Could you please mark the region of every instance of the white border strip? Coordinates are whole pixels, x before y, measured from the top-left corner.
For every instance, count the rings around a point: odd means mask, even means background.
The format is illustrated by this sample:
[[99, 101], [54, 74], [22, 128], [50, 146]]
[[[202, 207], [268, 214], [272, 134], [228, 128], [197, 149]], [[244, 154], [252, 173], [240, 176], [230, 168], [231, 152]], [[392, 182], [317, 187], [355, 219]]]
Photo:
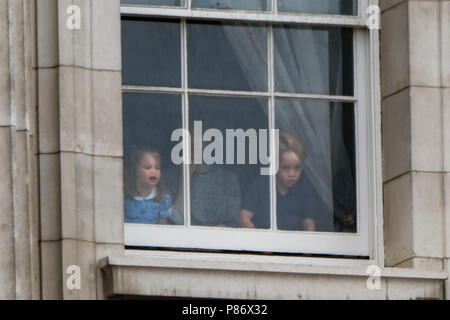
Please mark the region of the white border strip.
[[245, 229], [197, 227], [186, 228], [178, 226], [149, 225], [125, 223], [125, 245], [132, 246], [196, 249], [200, 248], [208, 250], [226, 250], [260, 252], [273, 252], [338, 255], [369, 256], [369, 245], [367, 239], [367, 232], [363, 234], [320, 232], [300, 232]]
[[[164, 87], [130, 86], [126, 85], [122, 87], [123, 92], [161, 93], [172, 94], [182, 94], [187, 93], [190, 95], [211, 96], [236, 97], [272, 98], [272, 94], [269, 92], [261, 92], [239, 91], [218, 90], [196, 89], [189, 89]], [[320, 100], [334, 102], [340, 102], [357, 103], [358, 98], [351, 96], [324, 95], [316, 94], [304, 94], [288, 93], [274, 92], [273, 94], [274, 98], [287, 99], [316, 100]]]
[[149, 7], [122, 5], [121, 10], [122, 16], [134, 16], [174, 18], [179, 19], [214, 20], [247, 21], [269, 23], [321, 25], [328, 26], [334, 26], [358, 28], [366, 28], [366, 20], [358, 16], [326, 15], [296, 14], [284, 13], [248, 12], [244, 11], [226, 10], [215, 11], [211, 10], [192, 9], [182, 8], [171, 8]]

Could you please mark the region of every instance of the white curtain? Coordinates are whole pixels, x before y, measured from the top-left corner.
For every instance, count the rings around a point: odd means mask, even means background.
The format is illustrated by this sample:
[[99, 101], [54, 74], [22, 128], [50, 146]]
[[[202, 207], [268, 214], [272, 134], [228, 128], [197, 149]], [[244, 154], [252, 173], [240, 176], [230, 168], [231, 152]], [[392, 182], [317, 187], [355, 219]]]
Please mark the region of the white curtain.
[[[342, 119], [342, 109], [337, 103], [331, 116], [329, 102], [316, 102], [300, 100], [279, 100], [276, 106], [277, 125], [282, 131], [291, 133], [299, 138], [305, 146], [308, 156], [303, 167], [307, 173], [313, 186], [326, 208], [322, 223], [323, 230], [333, 230], [333, 165], [348, 171], [350, 164], [343, 140]], [[281, 88], [286, 92], [325, 94], [333, 94], [342, 90], [342, 53], [340, 41], [334, 41], [331, 48], [329, 29], [316, 29], [306, 28], [293, 30], [275, 27], [277, 37], [276, 41], [278, 54], [275, 54], [276, 78], [276, 88]], [[227, 25], [222, 28], [230, 43], [233, 54], [238, 57], [242, 70], [253, 89], [252, 79], [259, 79], [267, 74], [267, 70], [260, 67], [267, 65], [267, 51], [255, 56], [248, 56], [249, 49], [259, 45], [255, 27], [249, 26], [245, 28]], [[330, 60], [339, 66], [337, 73], [331, 75], [330, 68]], [[333, 160], [331, 156], [332, 149], [340, 156]], [[330, 59], [330, 49], [333, 53], [333, 60]], [[336, 88], [330, 88], [331, 83], [335, 84]], [[332, 75], [337, 79], [330, 79]], [[296, 70], [291, 70], [294, 65]]]

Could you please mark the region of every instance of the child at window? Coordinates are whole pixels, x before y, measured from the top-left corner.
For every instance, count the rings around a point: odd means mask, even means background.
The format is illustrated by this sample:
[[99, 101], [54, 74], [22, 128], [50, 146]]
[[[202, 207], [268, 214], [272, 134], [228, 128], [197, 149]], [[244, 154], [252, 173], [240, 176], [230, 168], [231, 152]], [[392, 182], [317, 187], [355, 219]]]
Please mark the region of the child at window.
[[[315, 196], [314, 192], [306, 179], [302, 178], [302, 165], [305, 155], [303, 147], [299, 140], [290, 134], [285, 133], [280, 136], [279, 151], [280, 166], [276, 178], [277, 200], [277, 226], [278, 230], [293, 230], [315, 231], [314, 213], [315, 201]], [[240, 224], [241, 228], [253, 228], [266, 229], [270, 228], [270, 195], [269, 197], [270, 183], [268, 177], [261, 176], [251, 185], [248, 191], [241, 207]]]
[[125, 223], [156, 224], [167, 224], [167, 219], [172, 213], [172, 200], [165, 190], [165, 185], [161, 175], [161, 156], [156, 150], [146, 148], [140, 149], [133, 149], [126, 162], [125, 173]]

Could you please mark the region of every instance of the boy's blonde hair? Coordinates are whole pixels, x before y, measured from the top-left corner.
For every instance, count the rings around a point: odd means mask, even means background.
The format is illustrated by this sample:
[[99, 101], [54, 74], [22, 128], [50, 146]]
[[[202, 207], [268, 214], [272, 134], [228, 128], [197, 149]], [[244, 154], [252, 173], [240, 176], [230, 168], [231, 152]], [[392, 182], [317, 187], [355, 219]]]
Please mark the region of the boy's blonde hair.
[[288, 133], [283, 133], [280, 135], [279, 142], [279, 153], [280, 159], [284, 153], [289, 152], [293, 152], [297, 155], [300, 160], [300, 161], [302, 165], [306, 157], [306, 153], [302, 144], [296, 137]]
[[[133, 147], [128, 155], [124, 159], [124, 180], [125, 198], [133, 198], [138, 194], [137, 187], [138, 174], [137, 169], [143, 156], [147, 154], [150, 154], [156, 158], [161, 165], [161, 157], [158, 151], [149, 147]], [[165, 197], [166, 193], [166, 186], [163, 179], [162, 174], [156, 188], [156, 192], [155, 201], [158, 203], [162, 203]]]

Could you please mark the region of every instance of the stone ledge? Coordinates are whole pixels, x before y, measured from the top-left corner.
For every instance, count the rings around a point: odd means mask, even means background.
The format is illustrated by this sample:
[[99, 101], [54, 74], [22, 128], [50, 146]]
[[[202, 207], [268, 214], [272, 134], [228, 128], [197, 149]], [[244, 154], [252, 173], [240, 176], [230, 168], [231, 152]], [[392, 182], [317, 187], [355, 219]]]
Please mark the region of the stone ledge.
[[[412, 299], [444, 299], [444, 282], [449, 276], [444, 272], [419, 272], [411, 269], [391, 268], [382, 268], [379, 290], [369, 290], [366, 285], [370, 275], [366, 272], [370, 261], [359, 260], [329, 259], [295, 258], [271, 256], [232, 255], [226, 254], [158, 252], [137, 252], [116, 256], [112, 256], [101, 259], [98, 265], [103, 274], [105, 296], [110, 297], [123, 295], [144, 296], [243, 299]], [[318, 260], [318, 265], [312, 262]]]

